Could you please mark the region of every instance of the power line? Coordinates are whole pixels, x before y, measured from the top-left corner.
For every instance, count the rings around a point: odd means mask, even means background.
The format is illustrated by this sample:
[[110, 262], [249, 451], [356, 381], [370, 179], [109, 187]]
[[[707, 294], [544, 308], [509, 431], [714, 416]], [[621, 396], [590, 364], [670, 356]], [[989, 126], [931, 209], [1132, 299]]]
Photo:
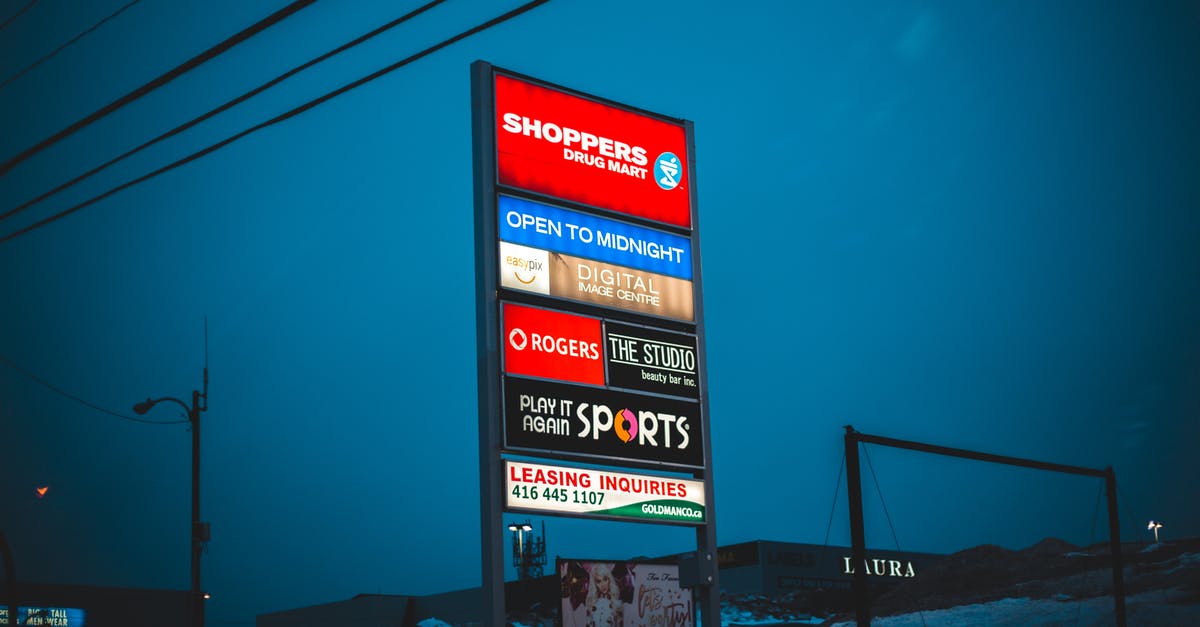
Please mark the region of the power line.
[[292, 109], [160, 168], [110, 189], [100, 194], [32, 224], [0, 237], [1, 244], [62, 218], [119, 192], [198, 159], [255, 132], [287, 120], [329, 100], [361, 86], [461, 40], [520, 15], [550, 1], [548, 0], [532, 0], [508, 12], [443, 41]]
[[12, 369], [51, 390], [67, 398], [97, 411], [119, 418], [137, 423], [163, 425], [187, 423], [189, 420], [165, 421], [159, 421], [143, 419], [118, 413], [95, 404], [62, 389], [41, 378], [0, 354], [0, 360]]
[[243, 102], [300, 72], [373, 38], [391, 29], [444, 2], [446, 0], [432, 0], [424, 5], [361, 36], [286, 72], [267, 82], [205, 113], [103, 163], [50, 190], [7, 211], [0, 215], [1, 221], [21, 212], [38, 203], [155, 144], [174, 136]]
[[21, 152], [0, 165], [0, 177], [4, 176], [16, 166], [36, 154], [122, 107], [159, 88], [191, 70], [315, 2], [315, 0], [294, 0], [290, 4], [176, 67], [69, 126]]
[[0, 83], [0, 89], [1, 89], [67, 48], [95, 30], [110, 20], [116, 17], [129, 8], [141, 0], [132, 0], [126, 4], [61, 45], [49, 53], [43, 56], [21, 70], [6, 79]]
[[0, 30], [2, 30], [35, 5], [36, 5], [39, 0], [31, 0], [14, 14], [4, 21], [0, 26]]

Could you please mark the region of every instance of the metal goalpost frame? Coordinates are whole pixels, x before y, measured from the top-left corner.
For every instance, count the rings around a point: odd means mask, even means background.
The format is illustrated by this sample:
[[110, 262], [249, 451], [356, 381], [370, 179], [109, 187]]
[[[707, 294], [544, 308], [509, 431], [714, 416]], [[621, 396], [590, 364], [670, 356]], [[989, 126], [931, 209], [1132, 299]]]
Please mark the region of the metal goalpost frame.
[[[845, 443], [846, 467], [853, 563], [857, 565], [864, 563], [866, 557], [861, 480], [858, 443], [867, 443], [934, 454], [1050, 471], [1103, 478], [1106, 484], [1113, 576], [1114, 611], [1118, 627], [1127, 627], [1125, 595], [1115, 472], [1111, 466], [1101, 469], [1088, 468], [994, 454], [859, 433], [850, 425], [845, 425]], [[858, 627], [869, 627], [871, 619], [870, 603], [865, 568], [855, 568], [852, 587]]]

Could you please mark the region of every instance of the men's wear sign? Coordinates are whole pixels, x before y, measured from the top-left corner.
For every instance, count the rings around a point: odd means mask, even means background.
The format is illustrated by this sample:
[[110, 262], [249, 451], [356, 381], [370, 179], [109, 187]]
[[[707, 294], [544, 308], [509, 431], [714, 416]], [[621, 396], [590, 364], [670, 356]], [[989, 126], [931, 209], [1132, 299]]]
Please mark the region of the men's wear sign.
[[505, 442], [507, 448], [541, 451], [553, 454], [571, 454], [693, 467], [704, 467], [703, 440], [699, 404], [693, 401], [649, 396], [611, 390], [505, 376], [504, 381], [504, 398]]
[[703, 481], [599, 470], [505, 461], [506, 508], [592, 517], [619, 518], [638, 521], [656, 522], [705, 523]]
[[509, 196], [499, 196], [500, 240], [689, 280], [692, 276], [691, 244], [689, 239], [668, 233]]
[[605, 379], [600, 320], [543, 309], [504, 303], [503, 312], [504, 367], [507, 373], [603, 385]]
[[508, 76], [496, 75], [494, 81], [495, 105], [495, 130], [499, 183], [592, 206], [688, 228], [691, 224], [686, 138], [684, 126], [615, 107]]
[[604, 325], [608, 385], [657, 393], [699, 398], [697, 344], [694, 336], [616, 323], [608, 320]]

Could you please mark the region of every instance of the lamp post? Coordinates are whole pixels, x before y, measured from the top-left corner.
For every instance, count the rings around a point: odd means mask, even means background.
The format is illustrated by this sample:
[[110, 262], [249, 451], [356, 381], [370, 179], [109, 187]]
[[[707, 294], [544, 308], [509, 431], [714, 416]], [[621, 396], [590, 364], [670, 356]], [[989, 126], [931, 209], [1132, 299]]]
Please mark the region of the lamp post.
[[1158, 544], [1159, 542], [1159, 529], [1163, 526], [1161, 522], [1150, 520], [1147, 529], [1153, 531], [1155, 538], [1155, 543]]
[[192, 484], [191, 499], [192, 518], [191, 533], [191, 582], [189, 616], [189, 624], [193, 627], [204, 627], [204, 599], [208, 597], [201, 592], [200, 557], [204, 544], [210, 539], [210, 526], [200, 520], [200, 414], [207, 410], [207, 394], [208, 372], [205, 366], [203, 373], [203, 381], [204, 393], [193, 389], [191, 406], [176, 397], [166, 397], [155, 399], [148, 399], [133, 406], [133, 411], [139, 415], [144, 415], [160, 402], [172, 402], [183, 408], [187, 414], [192, 433], [192, 469], [191, 480]]
[[532, 526], [527, 522], [519, 524], [509, 524], [507, 528], [516, 534], [515, 539], [518, 541], [514, 547], [514, 565], [517, 570], [518, 580], [523, 580], [527, 578], [528, 563], [523, 538], [524, 533], [532, 531]]

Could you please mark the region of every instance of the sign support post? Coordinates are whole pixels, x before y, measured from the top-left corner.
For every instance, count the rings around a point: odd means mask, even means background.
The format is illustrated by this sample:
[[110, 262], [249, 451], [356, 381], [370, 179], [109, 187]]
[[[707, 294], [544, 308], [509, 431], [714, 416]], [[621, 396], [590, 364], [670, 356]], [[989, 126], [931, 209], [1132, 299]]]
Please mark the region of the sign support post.
[[493, 93], [490, 65], [480, 62], [472, 64], [472, 114], [475, 153], [473, 157], [475, 184], [475, 266], [478, 288], [476, 299], [480, 493], [482, 576], [481, 580], [483, 624], [500, 627], [506, 622], [504, 574], [504, 542], [500, 523], [503, 515], [500, 418], [497, 399], [501, 398], [497, 373], [500, 367], [497, 343], [499, 324], [496, 298], [498, 275], [495, 251], [496, 234], [495, 219], [495, 144], [492, 125]]

